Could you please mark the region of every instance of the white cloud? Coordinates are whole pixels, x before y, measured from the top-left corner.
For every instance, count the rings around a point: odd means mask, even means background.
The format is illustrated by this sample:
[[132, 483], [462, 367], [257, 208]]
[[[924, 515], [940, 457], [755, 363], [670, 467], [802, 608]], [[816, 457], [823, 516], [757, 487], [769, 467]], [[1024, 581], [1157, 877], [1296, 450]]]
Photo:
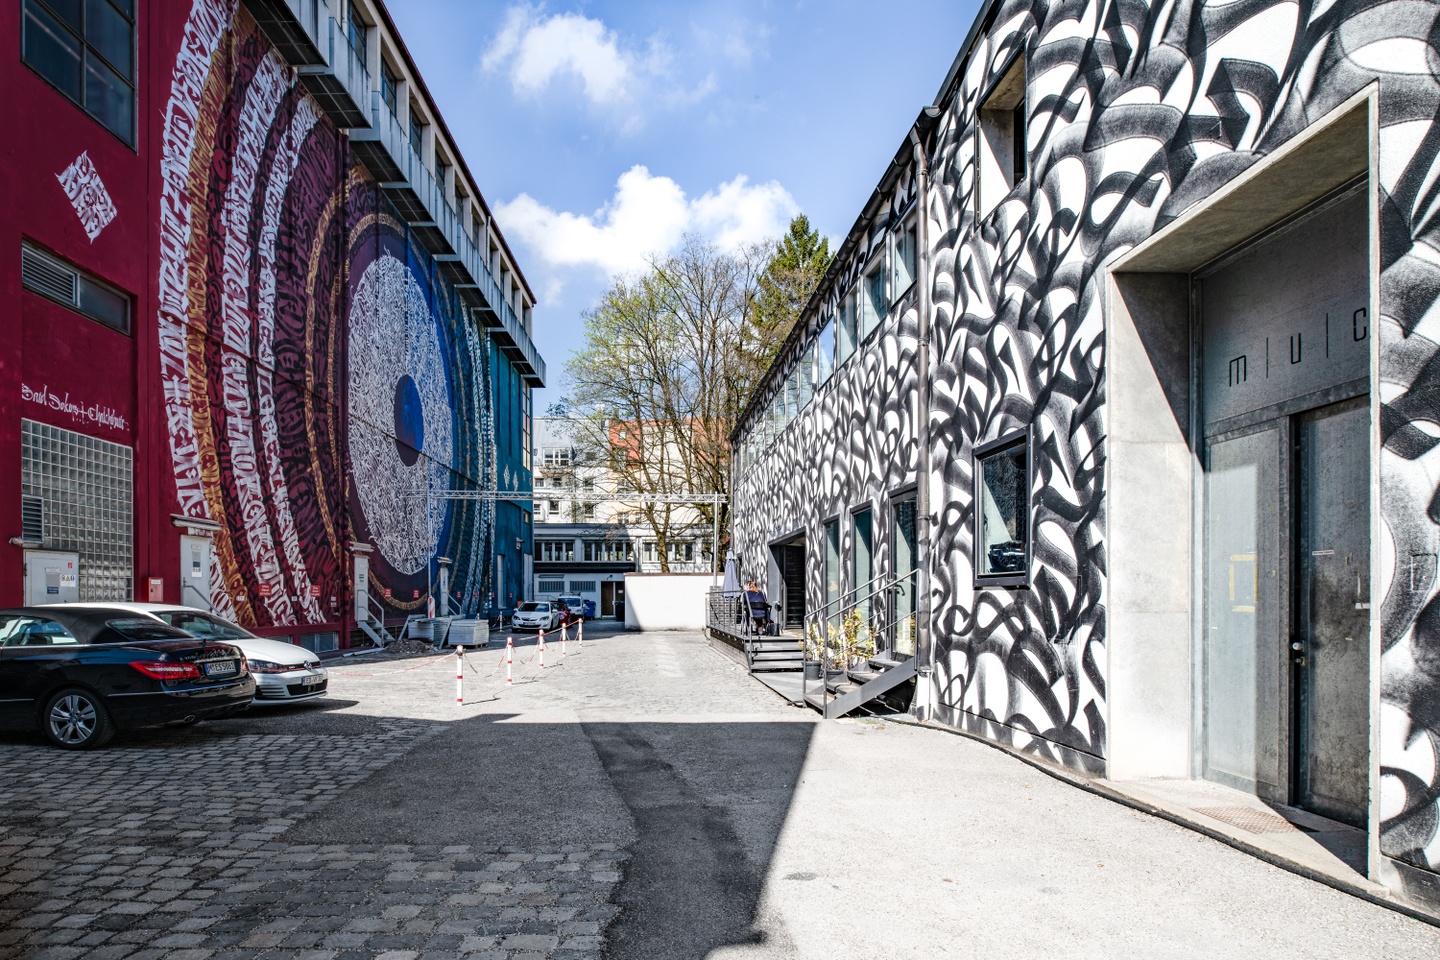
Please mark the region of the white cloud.
[[544, 17], [537, 8], [528, 5], [509, 8], [504, 26], [481, 60], [484, 70], [507, 70], [515, 92], [536, 97], [558, 77], [568, 74], [580, 80], [585, 96], [596, 105], [611, 106], [633, 99], [640, 75], [657, 71], [668, 61], [669, 54], [656, 40], [644, 57], [621, 48], [619, 37], [602, 22], [573, 12]]
[[502, 231], [524, 243], [531, 254], [550, 268], [599, 270], [609, 275], [643, 269], [648, 256], [674, 250], [686, 233], [697, 233], [728, 249], [782, 234], [800, 208], [788, 191], [776, 181], [753, 185], [743, 174], [697, 197], [690, 198], [672, 178], [652, 175], [646, 167], [638, 164], [619, 177], [614, 196], [603, 208], [589, 215], [553, 210], [525, 193], [497, 207], [496, 215]]

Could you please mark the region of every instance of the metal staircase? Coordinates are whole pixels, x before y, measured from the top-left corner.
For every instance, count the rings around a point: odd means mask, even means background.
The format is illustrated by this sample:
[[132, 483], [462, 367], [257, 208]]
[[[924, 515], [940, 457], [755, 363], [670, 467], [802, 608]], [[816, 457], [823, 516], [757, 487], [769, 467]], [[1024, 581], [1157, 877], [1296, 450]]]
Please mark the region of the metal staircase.
[[751, 673], [759, 672], [794, 671], [803, 669], [804, 659], [804, 651], [799, 641], [794, 638], [782, 636], [773, 637], [750, 635], [745, 641], [747, 663]]
[[378, 617], [375, 609], [378, 605], [374, 598], [367, 593], [365, 597], [364, 617], [357, 618], [356, 624], [366, 636], [378, 647], [382, 648], [398, 639], [385, 626], [383, 616], [384, 608], [380, 605]]
[[[827, 719], [838, 718], [889, 692], [917, 675], [917, 660], [914, 655], [898, 656], [889, 648], [855, 660], [849, 645], [842, 641], [838, 652], [836, 643], [811, 643], [820, 653], [819, 663], [820, 680], [811, 679], [808, 670], [802, 684], [803, 700]], [[882, 583], [880, 576], [828, 603], [806, 619], [805, 636], [811, 638], [830, 637], [828, 627], [858, 614], [859, 630], [873, 643], [876, 638], [888, 642], [895, 634], [896, 627], [915, 617], [913, 603], [909, 612], [896, 617], [894, 598], [909, 587], [917, 572], [913, 571]]]

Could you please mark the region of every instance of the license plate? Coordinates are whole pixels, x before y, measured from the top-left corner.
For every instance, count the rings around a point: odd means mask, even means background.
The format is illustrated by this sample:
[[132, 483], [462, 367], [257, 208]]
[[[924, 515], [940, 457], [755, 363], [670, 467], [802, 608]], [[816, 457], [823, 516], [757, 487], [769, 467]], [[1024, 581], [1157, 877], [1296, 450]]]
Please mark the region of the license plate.
[[317, 676], [308, 676], [302, 679], [302, 683], [307, 686], [311, 686], [318, 685], [324, 682], [324, 677], [316, 675]]
[[237, 661], [222, 661], [204, 664], [204, 669], [207, 676], [213, 677], [234, 675], [237, 671]]

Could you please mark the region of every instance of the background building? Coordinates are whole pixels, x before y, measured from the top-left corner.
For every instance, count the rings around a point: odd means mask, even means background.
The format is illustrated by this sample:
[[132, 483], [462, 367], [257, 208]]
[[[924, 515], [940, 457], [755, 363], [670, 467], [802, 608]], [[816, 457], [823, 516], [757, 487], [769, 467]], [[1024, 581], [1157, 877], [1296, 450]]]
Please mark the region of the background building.
[[1437, 6], [1342, 2], [1305, 11], [1283, 3], [1218, 6], [1043, 4], [987, 2], [933, 103], [920, 114], [734, 434], [734, 539], [746, 574], [766, 578], [794, 624], [825, 620], [827, 604], [870, 603], [883, 654], [917, 674], [915, 710], [1059, 763], [1116, 780], [1201, 781], [1323, 817], [1366, 851], [1357, 868], [1409, 898], [1440, 903], [1440, 670], [1437, 493], [1437, 223], [1432, 200], [1440, 87], [1430, 61], [1394, 52], [1430, 50]]
[[19, 0], [0, 15], [13, 54], [0, 67], [8, 135], [0, 153], [12, 185], [0, 201], [14, 256], [0, 278], [17, 318], [0, 333], [1, 445], [0, 498], [18, 505], [0, 564], [0, 603], [145, 598], [208, 606], [265, 634], [290, 637], [320, 649], [345, 643], [358, 622], [422, 612], [445, 571], [450, 610], [468, 614], [514, 603], [527, 589], [532, 525], [520, 504], [428, 500], [427, 492], [530, 488], [530, 394], [545, 374], [530, 338], [532, 295], [383, 4], [369, 0], [202, 0], [168, 4], [112, 0], [80, 4]]
[[575, 421], [564, 417], [544, 417], [535, 419], [535, 595], [577, 594], [596, 603], [597, 616], [616, 617], [616, 601], [623, 601], [625, 572], [703, 572], [711, 570], [711, 523], [694, 507], [682, 505], [649, 505], [635, 498], [637, 489], [609, 464], [608, 457], [625, 448], [617, 433], [625, 427], [613, 426], [618, 441], [610, 451], [599, 452], [582, 440]]

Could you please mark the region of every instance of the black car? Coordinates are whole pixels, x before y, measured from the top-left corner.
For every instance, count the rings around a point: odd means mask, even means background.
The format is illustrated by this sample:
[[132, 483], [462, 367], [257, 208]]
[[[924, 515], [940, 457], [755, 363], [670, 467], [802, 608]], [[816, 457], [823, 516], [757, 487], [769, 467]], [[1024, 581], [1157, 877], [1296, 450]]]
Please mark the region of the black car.
[[40, 730], [56, 747], [85, 750], [103, 745], [117, 730], [220, 717], [248, 709], [256, 689], [243, 654], [233, 645], [206, 640], [132, 611], [88, 605], [71, 609], [60, 605], [0, 610], [0, 727]]

